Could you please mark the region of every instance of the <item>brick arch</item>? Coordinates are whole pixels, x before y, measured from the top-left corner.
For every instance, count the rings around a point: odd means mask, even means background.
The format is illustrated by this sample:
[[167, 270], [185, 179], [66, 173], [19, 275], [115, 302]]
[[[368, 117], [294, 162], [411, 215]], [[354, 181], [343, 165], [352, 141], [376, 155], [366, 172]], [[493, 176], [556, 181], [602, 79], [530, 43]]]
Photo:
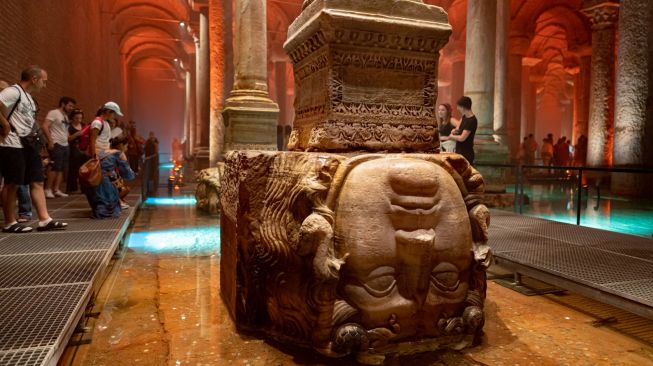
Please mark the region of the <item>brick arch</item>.
[[144, 10], [145, 14], [160, 13], [157, 15], [165, 14], [165, 18], [178, 21], [187, 21], [190, 17], [190, 10], [185, 1], [173, 0], [145, 0], [141, 1], [125, 0], [114, 0], [111, 10], [115, 17], [135, 9], [140, 10]]
[[568, 42], [570, 48], [575, 48], [581, 45], [589, 44], [591, 40], [591, 34], [588, 22], [580, 12], [582, 0], [527, 0], [520, 3], [513, 4], [512, 12], [511, 33], [531, 36], [535, 35], [543, 22], [548, 23], [552, 22], [560, 25], [565, 29]]
[[125, 62], [126, 66], [131, 66], [134, 62], [134, 61], [146, 56], [149, 57], [157, 57], [163, 60], [169, 61], [171, 63], [174, 58], [179, 58], [177, 52], [167, 44], [155, 42], [144, 42], [136, 45], [125, 54]]
[[134, 47], [144, 44], [153, 43], [164, 45], [172, 51], [176, 56], [181, 58], [185, 54], [181, 45], [181, 41], [174, 41], [171, 35], [163, 29], [152, 25], [142, 25], [140, 26], [136, 26], [123, 35], [119, 42], [120, 48], [122, 54], [129, 54]]

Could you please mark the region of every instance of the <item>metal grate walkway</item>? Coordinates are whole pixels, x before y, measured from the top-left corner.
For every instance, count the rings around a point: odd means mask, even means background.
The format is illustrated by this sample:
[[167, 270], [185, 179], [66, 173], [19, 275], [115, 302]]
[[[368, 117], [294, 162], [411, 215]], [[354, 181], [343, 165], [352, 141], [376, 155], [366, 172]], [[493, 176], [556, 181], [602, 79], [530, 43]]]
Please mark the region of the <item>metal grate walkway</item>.
[[[91, 297], [100, 287], [110, 260], [118, 246], [135, 214], [140, 198], [139, 193], [127, 196], [127, 202], [132, 206], [117, 219], [99, 220], [90, 219], [90, 209], [84, 195], [72, 195], [67, 198], [48, 200], [48, 208], [53, 218], [68, 221], [69, 227], [67, 231], [21, 234], [5, 234], [0, 232], [0, 365], [55, 365], [80, 319]], [[38, 224], [34, 221], [28, 224], [34, 227]]]
[[646, 238], [573, 225], [519, 215], [505, 211], [491, 210], [490, 245], [493, 251], [496, 263], [517, 273], [526, 275], [559, 287], [573, 291], [589, 298], [615, 306], [653, 320], [653, 240]]

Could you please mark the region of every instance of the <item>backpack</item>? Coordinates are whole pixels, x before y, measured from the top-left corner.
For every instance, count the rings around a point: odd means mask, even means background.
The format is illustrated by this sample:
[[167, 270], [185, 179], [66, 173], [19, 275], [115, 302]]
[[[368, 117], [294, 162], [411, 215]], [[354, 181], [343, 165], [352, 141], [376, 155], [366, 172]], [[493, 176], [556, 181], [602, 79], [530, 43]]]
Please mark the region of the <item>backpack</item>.
[[[82, 129], [81, 134], [79, 138], [79, 150], [82, 151], [86, 151], [88, 148], [90, 144], [91, 133], [92, 129], [92, 123], [87, 126], [86, 126]], [[102, 126], [98, 134], [98, 135], [102, 133], [103, 130], [105, 125], [105, 121], [102, 120]]]

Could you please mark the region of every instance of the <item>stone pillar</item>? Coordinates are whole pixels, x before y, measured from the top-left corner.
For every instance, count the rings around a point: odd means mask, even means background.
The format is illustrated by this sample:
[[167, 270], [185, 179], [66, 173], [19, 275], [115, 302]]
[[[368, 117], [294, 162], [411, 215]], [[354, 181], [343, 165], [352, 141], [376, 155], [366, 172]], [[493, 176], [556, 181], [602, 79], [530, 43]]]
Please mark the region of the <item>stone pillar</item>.
[[464, 95], [465, 64], [465, 57], [462, 52], [454, 55], [451, 60], [452, 64], [451, 69], [451, 85], [450, 89], [451, 97], [450, 101], [448, 101], [452, 107], [454, 116], [459, 119], [461, 117], [458, 113], [456, 109], [456, 103], [459, 98]]
[[[647, 102], [653, 95], [653, 85], [650, 84], [649, 75], [652, 71], [648, 52], [653, 45], [653, 39], [649, 39], [648, 30], [651, 19], [650, 2], [637, 0], [622, 0], [620, 4], [619, 25], [618, 33], [619, 37], [617, 60], [617, 71], [615, 105], [615, 116], [613, 162], [614, 166], [633, 166], [638, 167], [653, 166], [653, 162], [647, 159], [647, 150], [651, 148], [653, 136], [646, 134], [647, 114]], [[650, 190], [651, 180], [635, 174], [617, 173], [612, 176], [612, 191], [627, 194], [640, 194]]]
[[496, 2], [484, 0], [468, 0], [467, 17], [465, 72], [464, 93], [472, 99], [474, 112], [478, 120], [478, 128], [476, 134], [476, 140], [483, 141], [494, 141], [492, 136], [494, 132], [493, 123], [495, 56], [495, 48]]
[[277, 103], [279, 107], [279, 115], [278, 126], [282, 128], [277, 129], [277, 140], [278, 144], [277, 146], [278, 150], [286, 150], [285, 146], [279, 146], [283, 144], [283, 127], [290, 124], [288, 112], [288, 107], [286, 89], [287, 89], [286, 70], [287, 61], [277, 61], [274, 63], [275, 71], [275, 84], [277, 100]]
[[615, 76], [614, 63], [615, 43], [616, 39], [615, 26], [618, 16], [618, 4], [611, 2], [603, 2], [581, 10], [590, 20], [592, 27], [592, 43], [591, 76], [588, 148], [587, 162], [589, 166], [610, 166], [612, 162], [613, 127], [614, 113], [614, 82]]
[[226, 128], [225, 143], [225, 150], [257, 149], [262, 150], [276, 150], [276, 127], [279, 110], [277, 105], [269, 98], [267, 83], [267, 44], [266, 21], [266, 0], [238, 0], [235, 8], [236, 24], [235, 77], [233, 89], [225, 103], [225, 108], [223, 114]]
[[[536, 132], [534, 130], [536, 117], [536, 86], [531, 80], [531, 71], [534, 66], [541, 62], [540, 58], [524, 57], [522, 60], [522, 75], [521, 80], [522, 84], [521, 91], [521, 114], [520, 141], [528, 134]], [[541, 144], [541, 136], [535, 136], [538, 144]]]
[[503, 145], [508, 145], [508, 109], [507, 105], [508, 85], [508, 38], [510, 18], [510, 0], [497, 0], [496, 21], [496, 35], [495, 66], [495, 72], [493, 118], [494, 140]]
[[197, 82], [196, 73], [196, 61], [195, 57], [189, 57], [189, 70], [187, 73], [187, 92], [189, 100], [188, 107], [189, 128], [188, 145], [188, 156], [194, 156], [197, 144], [197, 103], [196, 99], [197, 90], [196, 86]]
[[185, 119], [184, 124], [184, 141], [185, 139], [184, 152], [185, 156], [191, 156], [193, 153], [193, 148], [192, 143], [194, 140], [193, 136], [194, 130], [194, 121], [192, 117], [193, 114], [191, 113], [195, 108], [194, 100], [192, 98], [192, 90], [193, 86], [192, 81], [193, 76], [190, 71], [185, 71], [185, 81], [186, 85], [185, 94], [185, 111], [184, 115]]
[[224, 126], [221, 113], [223, 107], [224, 97], [224, 72], [225, 68], [224, 35], [224, 14], [223, 1], [219, 0], [209, 0], [209, 28], [211, 36], [209, 37], [210, 49], [210, 120], [209, 143], [209, 167], [215, 167], [220, 159], [223, 147], [224, 131]]
[[511, 72], [508, 73], [508, 89], [506, 101], [507, 109], [507, 126], [506, 130], [511, 159], [515, 160], [519, 151], [521, 140], [520, 128], [522, 117], [522, 57], [526, 54], [531, 40], [525, 36], [510, 37], [510, 55], [508, 59], [508, 68]]
[[199, 25], [200, 31], [196, 52], [196, 114], [197, 122], [195, 154], [196, 162], [194, 169], [199, 170], [209, 167], [209, 148], [210, 126], [210, 75], [209, 60], [210, 62], [209, 45], [208, 9], [205, 7], [200, 9], [200, 21]]
[[580, 65], [579, 63], [578, 71], [574, 76], [574, 125], [572, 137], [574, 144], [581, 135], [588, 136], [589, 106], [590, 85], [591, 55], [581, 55], [579, 57]]

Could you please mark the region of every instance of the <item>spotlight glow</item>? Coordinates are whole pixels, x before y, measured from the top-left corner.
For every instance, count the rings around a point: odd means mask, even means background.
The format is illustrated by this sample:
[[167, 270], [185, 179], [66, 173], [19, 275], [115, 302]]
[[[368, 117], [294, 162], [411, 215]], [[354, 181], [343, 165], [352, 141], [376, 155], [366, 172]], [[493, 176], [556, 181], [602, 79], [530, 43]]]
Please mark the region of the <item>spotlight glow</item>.
[[126, 247], [138, 251], [159, 253], [182, 252], [193, 252], [193, 256], [199, 252], [220, 253], [220, 229], [218, 226], [204, 227], [192, 227], [188, 228], [138, 232], [132, 232], [128, 237], [126, 241]]
[[145, 205], [160, 206], [189, 206], [196, 205], [197, 201], [194, 197], [184, 196], [179, 197], [148, 197], [145, 201]]
[[186, 23], [182, 21], [180, 23], [179, 21], [179, 25], [182, 29], [183, 28], [186, 26]]

